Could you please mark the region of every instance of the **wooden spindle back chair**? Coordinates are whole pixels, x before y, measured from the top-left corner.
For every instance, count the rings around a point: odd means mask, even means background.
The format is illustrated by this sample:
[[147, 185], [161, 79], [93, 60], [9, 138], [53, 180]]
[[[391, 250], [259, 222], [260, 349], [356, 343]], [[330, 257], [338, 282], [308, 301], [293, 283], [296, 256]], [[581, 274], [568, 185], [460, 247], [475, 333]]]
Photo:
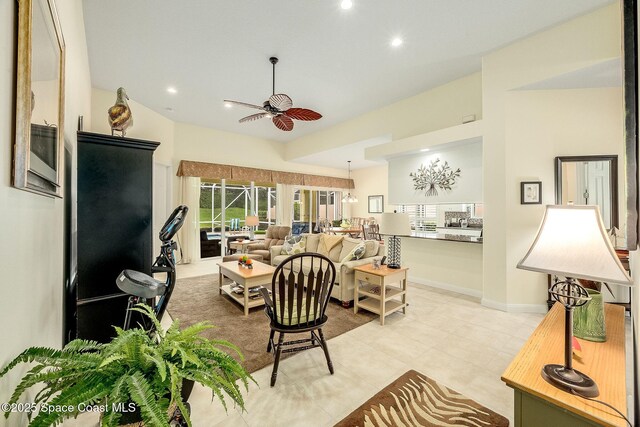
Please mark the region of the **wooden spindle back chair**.
[[[265, 312], [271, 321], [270, 326], [271, 330], [267, 349], [268, 353], [273, 349], [275, 358], [271, 381], [271, 386], [275, 385], [281, 353], [286, 353], [304, 350], [322, 346], [330, 373], [333, 374], [334, 370], [322, 330], [328, 319], [326, 310], [337, 273], [334, 264], [325, 256], [315, 253], [303, 253], [290, 256], [278, 265], [272, 278], [271, 297], [266, 289], [261, 289], [265, 303]], [[309, 338], [285, 342], [285, 335], [294, 333], [311, 333]], [[279, 332], [278, 341], [274, 342], [275, 332]], [[311, 344], [302, 346], [297, 344]], [[294, 347], [287, 347], [292, 345], [298, 345]]]

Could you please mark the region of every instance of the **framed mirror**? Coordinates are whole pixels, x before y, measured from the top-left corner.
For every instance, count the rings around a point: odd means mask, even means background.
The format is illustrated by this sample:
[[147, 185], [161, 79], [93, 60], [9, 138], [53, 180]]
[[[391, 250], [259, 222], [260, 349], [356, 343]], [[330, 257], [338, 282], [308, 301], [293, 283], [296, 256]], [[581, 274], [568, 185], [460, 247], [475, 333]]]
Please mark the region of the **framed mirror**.
[[16, 123], [12, 183], [14, 187], [49, 196], [62, 197], [63, 145], [64, 75], [64, 42], [57, 14], [53, 0], [18, 0], [18, 32], [16, 94]]
[[556, 157], [555, 173], [556, 197], [556, 204], [561, 205], [573, 204], [578, 205], [598, 205], [606, 228], [619, 227], [618, 204], [618, 168], [616, 155], [606, 155], [604, 156], [578, 156]]

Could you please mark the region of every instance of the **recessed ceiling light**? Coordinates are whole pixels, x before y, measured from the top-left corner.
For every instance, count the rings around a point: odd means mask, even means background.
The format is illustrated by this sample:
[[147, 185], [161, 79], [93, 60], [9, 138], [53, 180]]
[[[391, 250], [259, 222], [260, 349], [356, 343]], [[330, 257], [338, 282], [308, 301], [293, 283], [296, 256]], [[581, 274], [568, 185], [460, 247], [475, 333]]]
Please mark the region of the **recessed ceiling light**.
[[353, 5], [353, 4], [352, 0], [342, 0], [341, 4], [341, 8], [345, 10], [351, 9]]
[[224, 102], [224, 107], [227, 108], [232, 108], [232, 104], [229, 102]]
[[394, 37], [391, 42], [391, 46], [396, 47], [402, 46], [403, 42], [402, 38], [398, 37]]
[[174, 87], [168, 87], [167, 90], [167, 92], [171, 94], [175, 94], [177, 93], [177, 89]]
[[429, 148], [425, 148], [420, 150], [422, 152], [427, 152], [431, 150]]

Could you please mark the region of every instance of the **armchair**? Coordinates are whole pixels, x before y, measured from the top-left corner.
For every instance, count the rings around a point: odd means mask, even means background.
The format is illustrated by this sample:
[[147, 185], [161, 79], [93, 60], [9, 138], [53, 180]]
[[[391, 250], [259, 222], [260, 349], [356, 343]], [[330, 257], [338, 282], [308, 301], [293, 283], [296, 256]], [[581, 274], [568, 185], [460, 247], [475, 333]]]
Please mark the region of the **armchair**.
[[266, 231], [265, 238], [262, 242], [259, 242], [248, 245], [247, 249], [249, 254], [257, 254], [262, 256], [265, 263], [270, 263], [270, 247], [284, 244], [284, 239], [291, 233], [291, 227], [285, 226], [269, 226]]

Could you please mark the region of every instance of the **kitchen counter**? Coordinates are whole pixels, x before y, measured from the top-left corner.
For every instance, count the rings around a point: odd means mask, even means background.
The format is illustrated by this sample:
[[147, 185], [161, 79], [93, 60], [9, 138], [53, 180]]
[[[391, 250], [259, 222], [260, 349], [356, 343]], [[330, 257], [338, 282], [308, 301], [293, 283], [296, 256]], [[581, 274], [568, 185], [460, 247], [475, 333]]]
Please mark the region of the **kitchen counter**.
[[411, 236], [406, 237], [421, 239], [441, 240], [448, 241], [452, 241], [469, 243], [482, 244], [484, 238], [480, 237], [437, 232], [427, 232], [413, 231]]

